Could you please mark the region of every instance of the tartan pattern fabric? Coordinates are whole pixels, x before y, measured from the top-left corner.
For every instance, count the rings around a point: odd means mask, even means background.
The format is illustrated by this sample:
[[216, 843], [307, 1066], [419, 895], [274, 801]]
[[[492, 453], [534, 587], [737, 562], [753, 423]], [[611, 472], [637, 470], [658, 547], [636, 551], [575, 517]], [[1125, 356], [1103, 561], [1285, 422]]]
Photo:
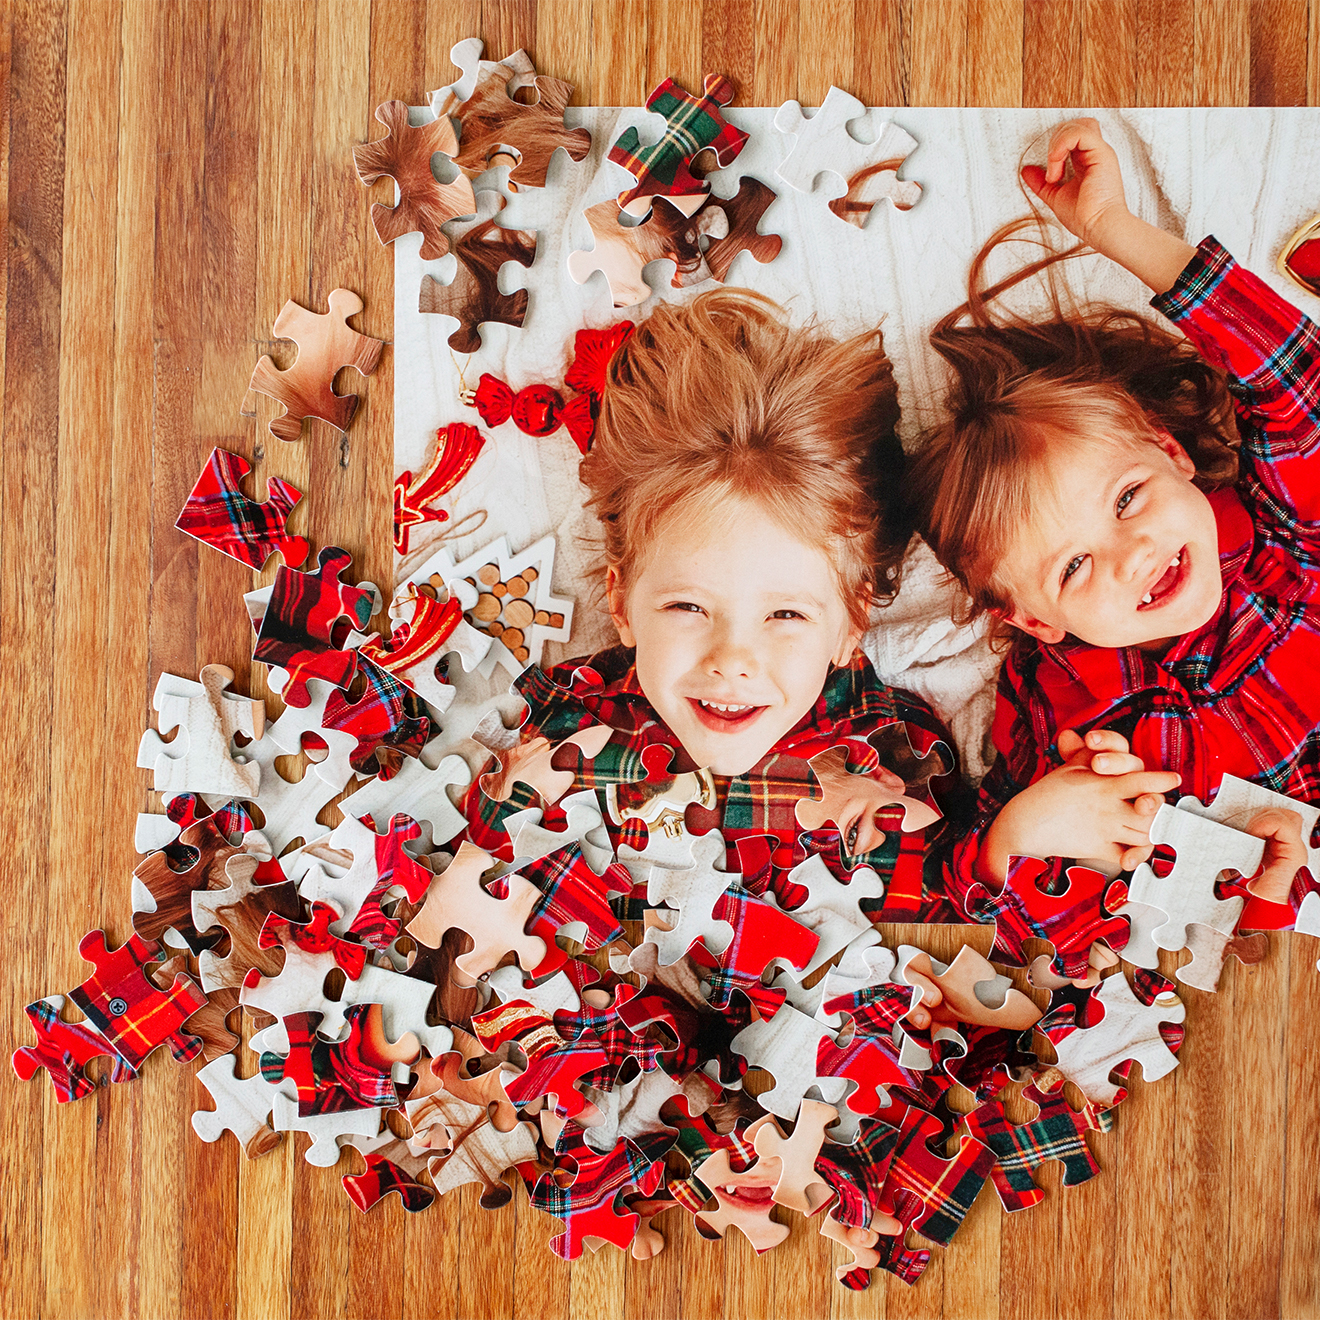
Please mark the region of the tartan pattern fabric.
[[364, 1021], [372, 1005], [356, 1004], [347, 1008], [348, 1037], [341, 1042], [328, 1042], [317, 1035], [317, 1028], [324, 1015], [315, 1011], [294, 1013], [283, 1018], [290, 1047], [287, 1057], [268, 1051], [261, 1055], [260, 1066], [263, 1077], [275, 1084], [284, 1079], [293, 1079], [297, 1090], [299, 1116], [306, 1117], [378, 1107], [392, 1107], [399, 1104], [389, 1065], [382, 1070], [363, 1056]]
[[349, 755], [350, 765], [360, 774], [378, 774], [382, 780], [388, 780], [399, 770], [404, 756], [417, 757], [430, 736], [430, 722], [424, 701], [412, 689], [359, 653], [356, 671], [366, 679], [366, 689], [355, 702], [342, 690], [330, 691], [321, 723], [323, 728], [344, 732], [356, 738], [358, 743]]
[[1086, 975], [1090, 946], [1097, 940], [1104, 940], [1117, 952], [1125, 947], [1129, 937], [1129, 923], [1126, 917], [1110, 915], [1126, 899], [1126, 886], [1084, 866], [1070, 866], [1064, 872], [1068, 888], [1060, 893], [1046, 893], [1037, 882], [1053, 870], [1047, 863], [1033, 857], [1011, 857], [1006, 884], [997, 896], [976, 885], [968, 891], [968, 910], [978, 921], [995, 921], [997, 928], [992, 958], [1023, 967], [1028, 960], [1024, 942], [1029, 939], [1045, 940], [1056, 948], [1052, 968], [1067, 979]]
[[41, 1067], [47, 1070], [58, 1103], [65, 1103], [82, 1098], [96, 1090], [96, 1085], [84, 1072], [85, 1065], [94, 1058], [104, 1056], [113, 1060], [110, 1081], [117, 1082], [131, 1080], [137, 1073], [99, 1033], [82, 1023], [68, 1023], [61, 1020], [59, 1004], [43, 999], [27, 1005], [25, 1011], [37, 1038], [37, 1045], [21, 1047], [13, 1052], [12, 1066], [22, 1081], [30, 1080]]
[[995, 1164], [995, 1153], [987, 1146], [968, 1136], [961, 1138], [957, 1155], [950, 1159], [932, 1153], [926, 1142], [943, 1131], [939, 1121], [921, 1110], [906, 1107], [892, 1156], [881, 1208], [895, 1215], [906, 1227], [939, 1244], [947, 1247]]
[[542, 894], [527, 924], [527, 932], [544, 938], [548, 949], [555, 947], [555, 934], [568, 923], [581, 922], [587, 926], [586, 950], [594, 950], [623, 937], [623, 929], [609, 903], [607, 895], [610, 890], [630, 891], [633, 882], [625, 867], [613, 862], [598, 877], [587, 862], [578, 843], [574, 843], [550, 852], [519, 870]]
[[[916, 698], [883, 685], [859, 650], [848, 665], [833, 668], [812, 710], [743, 777], [713, 776], [717, 803], [706, 827], [720, 827], [728, 848], [728, 867], [739, 870], [739, 844], [769, 835], [769, 871], [756, 881], [751, 893], [774, 892], [785, 908], [804, 901], [808, 891], [787, 879], [788, 871], [807, 855], [794, 811], [797, 800], [814, 792], [814, 778], [806, 762], [819, 753], [845, 744], [850, 768], [862, 774], [894, 758], [896, 773], [918, 774], [921, 794], [931, 776], [931, 755], [945, 771], [952, 768], [951, 739], [933, 712]], [[519, 735], [524, 741], [544, 736], [554, 744], [589, 726], [603, 723], [615, 731], [602, 751], [589, 761], [577, 755], [571, 791], [596, 790], [613, 846], [645, 847], [645, 826], [635, 819], [623, 829], [609, 817], [605, 788], [695, 770], [675, 737], [659, 719], [637, 683], [632, 651], [618, 646], [587, 659], [568, 661], [546, 673], [530, 666], [514, 684], [530, 708]], [[884, 844], [870, 853], [842, 860], [837, 830], [815, 831], [813, 846], [843, 881], [857, 865], [871, 866], [888, 886], [884, 903], [870, 917], [876, 921], [960, 921], [966, 918], [944, 898], [939, 864], [929, 865], [924, 858], [938, 825], [912, 834], [886, 833]], [[503, 821], [538, 800], [524, 784], [516, 783], [508, 800], [497, 803], [470, 787], [463, 803], [471, 840], [493, 855], [511, 861], [511, 845]], [[548, 829], [565, 827], [563, 809], [549, 806], [541, 822]], [[874, 741], [887, 748], [883, 759]]]
[[808, 964], [819, 943], [819, 937], [788, 915], [749, 894], [734, 880], [712, 907], [712, 919], [729, 923], [733, 929], [733, 936], [726, 948], [714, 957], [716, 965], [709, 978], [711, 989], [709, 1004], [714, 1009], [728, 1008], [733, 990], [741, 990], [761, 1006], [769, 1007], [769, 1016], [784, 1000], [780, 991], [767, 1000], [760, 979], [771, 959], [783, 955], [794, 968], [800, 970]]
[[[329, 904], [318, 901], [313, 903], [309, 921], [305, 923], [291, 921], [273, 911], [266, 917], [258, 937], [258, 945], [262, 950], [293, 945], [308, 954], [332, 954], [335, 962], [349, 977], [356, 980], [360, 977], [366, 962], [366, 949], [362, 945], [344, 940], [330, 933], [329, 926], [340, 918], [337, 910]], [[261, 973], [254, 968], [248, 979], [248, 984], [257, 984]]]
[[252, 659], [287, 670], [290, 676], [281, 694], [286, 704], [302, 709], [311, 703], [306, 680], [315, 676], [337, 687], [347, 687], [355, 674], [357, 652], [338, 647], [349, 633], [342, 620], [359, 630], [367, 627], [374, 602], [370, 592], [339, 582], [339, 574], [353, 562], [347, 551], [331, 546], [321, 550], [316, 571], [304, 572], [280, 566], [258, 633]]
[[[678, 1131], [675, 1147], [687, 1161], [691, 1169], [696, 1169], [718, 1149], [728, 1149], [730, 1169], [735, 1173], [745, 1172], [760, 1158], [751, 1143], [743, 1139], [746, 1124], [726, 1134], [717, 1133], [704, 1115], [690, 1115], [684, 1096], [674, 1102], [679, 1115], [670, 1121]], [[673, 1178], [667, 1181], [667, 1189], [678, 1203], [695, 1215], [711, 1200], [712, 1191], [693, 1174], [687, 1178]]]
[[619, 1011], [641, 992], [626, 982], [614, 986], [614, 998], [608, 1006], [596, 1008], [582, 998], [575, 1013], [562, 1010], [554, 1014], [555, 1029], [568, 1040], [575, 1041], [587, 1032], [599, 1043], [608, 1063], [602, 1068], [579, 1077], [579, 1081], [600, 1091], [608, 1092], [613, 1089], [619, 1069], [631, 1058], [643, 1073], [658, 1068], [660, 1045], [634, 1029]]
[[703, 150], [711, 149], [722, 168], [736, 159], [749, 136], [726, 122], [721, 113], [736, 94], [731, 80], [715, 74], [705, 76], [702, 97], [694, 97], [670, 77], [659, 84], [646, 100], [647, 109], [665, 116], [667, 128], [659, 142], [643, 147], [636, 127], [626, 128], [610, 149], [608, 158], [632, 174], [637, 183], [617, 197], [621, 208], [637, 198], [652, 195], [687, 196], [706, 193], [708, 185], [690, 172], [690, 161]]
[[359, 1210], [365, 1213], [391, 1192], [397, 1192], [405, 1210], [414, 1213], [429, 1208], [435, 1198], [435, 1191], [411, 1178], [397, 1165], [376, 1153], [366, 1153], [366, 1170], [360, 1174], [345, 1175], [342, 1179], [343, 1186], [350, 1199]]
[[980, 840], [1005, 802], [1060, 764], [1056, 739], [1062, 729], [1112, 728], [1124, 734], [1148, 767], [1175, 770], [1183, 776], [1179, 791], [1209, 802], [1226, 772], [1307, 802], [1320, 802], [1320, 473], [1314, 454], [1320, 442], [1320, 336], [1315, 325], [1207, 237], [1173, 287], [1151, 303], [1183, 331], [1207, 361], [1228, 373], [1242, 445], [1238, 485], [1209, 495], [1218, 528], [1223, 594], [1216, 614], [1201, 628], [1178, 639], [1161, 660], [1137, 648], [1099, 649], [1069, 638], [1054, 646], [1020, 637], [1001, 669], [993, 734], [998, 757], [982, 785], [973, 829], [954, 851], [948, 870], [949, 891], [961, 898], [970, 890]]
[[290, 568], [304, 562], [310, 547], [305, 539], [286, 535], [287, 516], [302, 497], [300, 492], [284, 480], [268, 477], [268, 499], [260, 503], [242, 494], [241, 481], [251, 472], [251, 465], [238, 455], [218, 447], [214, 449], [177, 520], [175, 528], [240, 562], [259, 570], [272, 554], [279, 552]]
[[1044, 1199], [1045, 1192], [1037, 1186], [1031, 1172], [1052, 1159], [1064, 1164], [1063, 1184], [1074, 1187], [1100, 1172], [1085, 1140], [1086, 1131], [1109, 1132], [1114, 1122], [1112, 1113], [1089, 1103], [1080, 1111], [1074, 1111], [1064, 1098], [1062, 1090], [1046, 1093], [1031, 1085], [1023, 1091], [1024, 1097], [1040, 1106], [1036, 1119], [1018, 1126], [1009, 1121], [1003, 1106], [998, 1100], [990, 1100], [962, 1117], [967, 1133], [994, 1151], [997, 1161], [990, 1175], [1006, 1211], [1014, 1211], [1032, 1207]]
[[580, 1257], [586, 1236], [596, 1236], [625, 1249], [635, 1236], [640, 1217], [633, 1213], [619, 1213], [615, 1206], [619, 1194], [632, 1186], [648, 1196], [658, 1185], [664, 1169], [663, 1160], [648, 1156], [630, 1141], [620, 1140], [609, 1153], [599, 1154], [586, 1145], [583, 1130], [567, 1126], [556, 1144], [555, 1163], [559, 1177], [570, 1176], [572, 1180], [562, 1184], [553, 1173], [542, 1174], [530, 1197], [532, 1206], [564, 1221], [565, 1231], [550, 1240], [551, 1249], [566, 1260]]
[[402, 929], [402, 921], [382, 911], [381, 901], [392, 888], [401, 887], [410, 903], [416, 904], [422, 901], [433, 878], [433, 873], [405, 851], [405, 843], [421, 838], [421, 827], [413, 818], [403, 813], [392, 816], [387, 832], [383, 835], [377, 834], [371, 817], [364, 817], [360, 822], [372, 830], [377, 880], [365, 898], [347, 933], [372, 948], [385, 952]]
[[421, 592], [414, 595], [415, 608], [411, 621], [402, 620], [395, 624], [389, 641], [373, 636], [358, 646], [358, 658], [365, 657], [406, 685], [411, 687], [406, 676], [416, 665], [429, 663], [429, 669], [433, 673], [435, 665], [450, 648], [447, 644], [449, 638], [463, 618], [463, 607], [456, 597], [442, 603]]
[[831, 1142], [823, 1143], [814, 1165], [816, 1173], [837, 1193], [837, 1200], [830, 1208], [830, 1215], [848, 1227], [868, 1227], [879, 1208], [890, 1165], [898, 1140], [898, 1132], [893, 1126], [878, 1120], [862, 1119], [856, 1141], [848, 1145]]
[[202, 1049], [202, 1041], [181, 1031], [185, 1020], [208, 1002], [205, 994], [188, 978], [168, 991], [159, 990], [145, 974], [146, 967], [162, 958], [159, 946], [133, 935], [117, 950], [109, 950], [103, 931], [95, 930], [85, 935], [79, 945], [79, 954], [97, 970], [68, 995], [129, 1067], [139, 1071], [146, 1056], [161, 1044], [168, 1044], [173, 1057], [181, 1063], [196, 1056]]

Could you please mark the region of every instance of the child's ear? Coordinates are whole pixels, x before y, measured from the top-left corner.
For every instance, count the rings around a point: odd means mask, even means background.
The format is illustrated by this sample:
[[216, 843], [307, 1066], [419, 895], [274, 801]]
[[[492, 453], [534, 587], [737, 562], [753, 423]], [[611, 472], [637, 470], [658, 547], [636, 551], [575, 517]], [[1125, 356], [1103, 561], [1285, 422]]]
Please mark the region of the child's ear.
[[624, 647], [635, 647], [636, 641], [628, 620], [626, 610], [626, 596], [616, 567], [608, 566], [606, 572], [605, 589], [610, 615]]
[[1015, 607], [1006, 609], [998, 609], [990, 611], [997, 617], [1048, 644], [1055, 644], [1063, 640], [1067, 631], [1025, 614]]
[[1153, 441], [1172, 460], [1181, 474], [1189, 480], [1196, 476], [1196, 469], [1194, 461], [1180, 443], [1168, 432], [1160, 428], [1156, 428]]

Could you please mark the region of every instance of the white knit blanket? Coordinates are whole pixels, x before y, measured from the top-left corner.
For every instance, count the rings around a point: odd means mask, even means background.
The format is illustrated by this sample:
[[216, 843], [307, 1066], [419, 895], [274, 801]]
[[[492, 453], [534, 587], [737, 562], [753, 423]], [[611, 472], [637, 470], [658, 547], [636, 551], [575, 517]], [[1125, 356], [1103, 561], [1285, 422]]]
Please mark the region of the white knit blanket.
[[[1064, 111], [912, 109], [870, 111], [870, 135], [891, 118], [919, 142], [900, 172], [924, 188], [918, 205], [903, 213], [882, 202], [860, 230], [829, 213], [825, 180], [807, 195], [775, 178], [793, 142], [774, 128], [775, 109], [732, 109], [726, 117], [752, 137], [732, 167], [710, 176], [715, 193], [730, 197], [743, 174], [759, 178], [779, 193], [759, 228], [783, 236], [782, 254], [767, 266], [740, 255], [727, 280], [779, 299], [797, 320], [815, 315], [844, 334], [879, 323], [899, 382], [906, 443], [937, 416], [942, 387], [940, 365], [925, 342], [932, 323], [962, 299], [969, 260], [995, 227], [1027, 210], [1017, 179], [1019, 160], [1042, 161], [1049, 129], [1068, 115]], [[577, 165], [560, 152], [552, 163], [547, 187], [511, 196], [500, 223], [539, 231], [533, 267], [505, 266], [502, 288], [530, 290], [529, 314], [522, 329], [487, 324], [481, 350], [465, 363], [445, 343], [456, 324], [450, 317], [418, 314], [418, 292], [424, 273], [448, 283], [457, 269], [454, 256], [424, 263], [415, 233], [395, 242], [395, 471], [419, 468], [439, 426], [479, 418], [458, 400], [460, 364], [471, 385], [487, 370], [518, 388], [536, 381], [561, 384], [576, 329], [645, 316], [658, 298], [685, 299], [693, 290], [672, 290], [667, 262], [647, 269], [657, 294], [640, 308], [614, 311], [603, 275], [578, 286], [565, 267], [568, 253], [594, 245], [582, 210], [626, 188], [631, 179], [605, 156], [624, 126], [638, 125], [645, 142], [657, 137], [663, 122], [641, 108], [569, 110], [567, 119], [592, 131], [592, 153]], [[1313, 300], [1274, 273], [1277, 252], [1296, 228], [1320, 209], [1320, 111], [1302, 109], [1160, 110], [1095, 111], [1121, 158], [1131, 209], [1194, 242], [1211, 231], [1245, 263], [1311, 312]], [[565, 431], [533, 440], [510, 423], [484, 430], [489, 440], [474, 466], [446, 501], [454, 522], [479, 509], [488, 515], [480, 531], [451, 542], [457, 560], [504, 534], [515, 551], [552, 532], [558, 539], [554, 592], [578, 600], [571, 644], [547, 644], [545, 662], [593, 651], [616, 640], [584, 577], [591, 564], [591, 518], [583, 513], [575, 447]], [[928, 698], [951, 725], [967, 773], [984, 773], [997, 661], [975, 629], [957, 628], [949, 618], [955, 597], [924, 546], [911, 555], [902, 592], [863, 643], [882, 677]], [[1082, 294], [1141, 308], [1149, 295], [1136, 281], [1100, 258], [1088, 258], [1073, 276]], [[435, 548], [433, 527], [396, 566], [400, 578]]]

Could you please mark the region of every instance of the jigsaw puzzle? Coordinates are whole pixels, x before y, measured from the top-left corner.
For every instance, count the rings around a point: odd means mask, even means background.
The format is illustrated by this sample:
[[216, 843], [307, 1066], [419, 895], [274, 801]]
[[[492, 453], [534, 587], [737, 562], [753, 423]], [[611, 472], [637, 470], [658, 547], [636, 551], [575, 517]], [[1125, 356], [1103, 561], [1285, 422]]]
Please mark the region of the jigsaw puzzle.
[[[268, 423], [271, 434], [288, 442], [300, 438], [304, 417], [319, 417], [341, 432], [346, 431], [357, 407], [357, 394], [338, 395], [333, 389], [334, 377], [341, 368], [353, 367], [364, 377], [374, 372], [385, 342], [359, 333], [347, 325], [348, 318], [364, 310], [363, 300], [350, 290], [339, 288], [329, 293], [327, 313], [314, 313], [290, 299], [279, 313], [272, 328], [274, 337], [292, 339], [299, 349], [296, 361], [287, 369], [278, 369], [267, 354], [258, 361], [249, 383], [249, 392], [256, 391], [275, 399], [286, 410]], [[242, 410], [244, 415], [255, 416], [255, 403], [246, 398]]]
[[394, 483], [394, 547], [399, 555], [408, 554], [414, 530], [430, 522], [448, 522], [448, 512], [433, 507], [434, 501], [454, 487], [470, 469], [486, 441], [477, 429], [464, 423], [451, 423], [437, 430], [435, 446], [427, 466], [415, 476], [411, 471], [400, 472]]

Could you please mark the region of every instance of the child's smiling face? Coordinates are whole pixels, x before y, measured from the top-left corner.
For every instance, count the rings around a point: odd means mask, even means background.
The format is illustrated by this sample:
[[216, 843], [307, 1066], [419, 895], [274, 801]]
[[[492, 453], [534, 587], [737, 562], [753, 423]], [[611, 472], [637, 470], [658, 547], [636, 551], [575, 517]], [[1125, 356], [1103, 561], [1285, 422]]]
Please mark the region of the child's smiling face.
[[624, 645], [635, 647], [638, 681], [646, 697], [697, 765], [728, 776], [746, 773], [811, 709], [823, 688], [831, 662], [847, 663], [859, 638], [826, 551], [797, 538], [751, 500], [737, 500], [720, 509], [717, 516], [684, 516], [681, 508], [664, 519], [633, 583], [623, 592], [611, 569], [608, 585], [612, 615]]
[[1095, 646], [1158, 648], [1206, 623], [1218, 607], [1222, 592], [1216, 520], [1208, 499], [1193, 483], [1193, 461], [1176, 441], [1164, 434], [1158, 439], [1058, 445], [1050, 450], [1038, 476], [1043, 486], [1052, 485], [1054, 498], [1041, 501], [1027, 528], [1016, 538], [997, 573], [1014, 605], [1006, 619], [1045, 642], [1060, 642], [1067, 633]]

